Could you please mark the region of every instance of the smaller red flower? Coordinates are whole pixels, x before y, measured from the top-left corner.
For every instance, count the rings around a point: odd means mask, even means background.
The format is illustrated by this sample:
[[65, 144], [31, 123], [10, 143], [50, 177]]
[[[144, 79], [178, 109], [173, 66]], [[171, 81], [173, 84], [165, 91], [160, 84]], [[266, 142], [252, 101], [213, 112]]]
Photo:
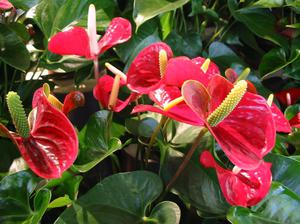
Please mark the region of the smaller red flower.
[[137, 93], [142, 94], [147, 94], [151, 91], [159, 88], [162, 75], [160, 69], [159, 57], [160, 51], [164, 50], [167, 56], [166, 60], [173, 57], [172, 49], [166, 44], [162, 42], [157, 42], [148, 46], [141, 51], [136, 57], [131, 64], [128, 70], [127, 74], [127, 78], [128, 88]]
[[114, 18], [110, 23], [105, 33], [97, 44], [96, 22], [95, 9], [93, 5], [90, 5], [89, 12], [88, 31], [80, 27], [73, 27], [67, 31], [59, 32], [50, 39], [48, 46], [49, 51], [61, 55], [74, 55], [83, 56], [89, 59], [95, 59], [98, 55], [103, 53], [107, 50], [113, 46], [124, 42], [131, 38], [131, 25], [129, 21], [120, 17]]
[[249, 206], [253, 206], [260, 202], [268, 193], [272, 182], [272, 174], [270, 169], [272, 164], [263, 161], [256, 169], [252, 170], [245, 170], [235, 167], [232, 171], [225, 169], [218, 165], [209, 151], [204, 151], [200, 157], [200, 162], [204, 167], [209, 168], [215, 168], [219, 182], [222, 192], [228, 203], [234, 206], [241, 206], [245, 207]]
[[0, 11], [3, 10], [8, 10], [14, 7], [13, 6], [8, 0], [0, 0]]
[[292, 89], [287, 89], [276, 93], [274, 94], [279, 101], [281, 103], [286, 106], [293, 105], [291, 104], [296, 104], [296, 103], [300, 98], [300, 88], [290, 88]]
[[[94, 96], [101, 104], [104, 108], [109, 109], [110, 109], [116, 112], [120, 112], [122, 110], [130, 103], [136, 100], [139, 94], [135, 93], [131, 93], [129, 97], [124, 101], [117, 99], [115, 105], [109, 105], [109, 102], [114, 82], [114, 78], [108, 75], [104, 75], [98, 79], [98, 84], [94, 87], [93, 92]], [[126, 82], [122, 79], [120, 79], [120, 84], [118, 88], [122, 86], [126, 85]]]
[[298, 113], [290, 120], [289, 121], [289, 122], [291, 126], [296, 128], [300, 128], [300, 113]]

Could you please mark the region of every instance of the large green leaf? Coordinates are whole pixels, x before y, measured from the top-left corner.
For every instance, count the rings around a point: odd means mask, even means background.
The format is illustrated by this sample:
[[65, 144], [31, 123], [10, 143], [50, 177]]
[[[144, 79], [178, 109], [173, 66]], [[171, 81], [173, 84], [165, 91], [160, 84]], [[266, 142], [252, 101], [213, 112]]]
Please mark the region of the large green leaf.
[[272, 162], [272, 170], [273, 180], [274, 180], [283, 184], [292, 190], [300, 196], [300, 180], [299, 176], [300, 170], [300, 162], [291, 158], [277, 154], [270, 154], [266, 157], [266, 161]]
[[21, 223], [26, 220], [29, 220], [34, 214], [30, 206], [29, 201], [30, 196], [33, 192], [39, 180], [35, 175], [28, 171], [22, 171], [3, 178], [0, 183], [0, 223], [6, 224], [11, 223]]
[[185, 55], [191, 58], [195, 57], [200, 56], [202, 48], [202, 43], [201, 39], [200, 34], [195, 32], [191, 32], [187, 33], [182, 36], [177, 33], [173, 30], [168, 36], [165, 41], [171, 47], [173, 51], [175, 56], [180, 56]]
[[111, 112], [104, 110], [97, 112], [91, 116], [87, 124], [81, 131], [79, 135], [80, 147], [80, 151], [77, 159], [74, 165], [75, 168], [82, 172], [86, 172], [87, 171], [112, 154], [116, 151], [120, 149], [122, 145], [120, 140], [114, 137], [110, 137], [111, 128], [110, 125], [110, 120], [112, 115]]
[[[130, 58], [132, 58], [132, 50], [136, 48], [143, 40], [152, 35], [156, 33], [157, 33], [158, 28], [157, 30], [158, 23], [153, 19], [154, 20], [150, 20], [145, 23], [139, 28], [137, 32], [133, 33], [133, 34], [130, 40], [123, 44], [116, 47], [116, 51], [118, 55], [125, 64], [129, 59]], [[135, 54], [134, 58], [136, 56]]]
[[56, 224], [65, 224], [69, 223], [76, 224], [86, 224], [84, 223], [95, 224], [101, 223], [110, 224], [128, 224], [141, 223], [148, 220], [154, 220], [158, 223], [164, 224], [179, 223], [179, 219], [174, 217], [174, 215], [178, 217], [179, 208], [173, 203], [169, 202], [160, 204], [155, 207], [149, 217], [147, 217], [147, 209], [149, 209], [149, 205], [160, 195], [163, 189], [162, 181], [160, 179], [156, 174], [146, 171], [134, 171], [136, 172], [125, 173], [121, 173], [108, 177], [94, 187], [86, 194], [73, 203], [73, 205], [64, 211], [62, 215], [57, 219]]
[[232, 207], [229, 211], [227, 217], [230, 222], [234, 224], [241, 224], [239, 223], [248, 224], [280, 224], [284, 223], [287, 224], [291, 224], [300, 223], [300, 200], [299, 196], [284, 186], [279, 183], [274, 182], [269, 193], [265, 199], [257, 205], [250, 209], [241, 207]]
[[13, 4], [15, 8], [22, 9], [26, 11], [33, 7], [34, 6], [38, 4], [39, 0], [11, 0], [9, 1]]
[[57, 32], [74, 22], [82, 18], [86, 17], [88, 12], [88, 8], [90, 4], [94, 4], [97, 10], [103, 9], [103, 10], [109, 18], [113, 18], [116, 8], [117, 8], [115, 2], [110, 0], [101, 0], [103, 1], [91, 0], [84, 1], [76, 0], [42, 0], [39, 4], [36, 9], [36, 16], [35, 18], [39, 26], [43, 32], [47, 39]]
[[0, 24], [0, 60], [1, 60], [15, 68], [24, 71], [29, 67], [30, 63], [30, 56], [28, 51], [27, 50], [25, 45], [14, 31], [3, 24]]
[[172, 1], [164, 0], [135, 0], [134, 2], [133, 17], [135, 22], [137, 26], [137, 28], [146, 21], [160, 14], [177, 9], [187, 3], [190, 0], [176, 0]]
[[266, 53], [263, 57], [260, 63], [259, 67], [259, 71], [262, 77], [263, 76], [267, 74], [275, 71], [277, 71], [278, 68], [280, 68], [285, 65], [286, 61], [286, 54], [283, 48], [273, 48], [273, 49]]
[[279, 7], [283, 5], [284, 4], [284, 0], [260, 0], [256, 1], [253, 5], [255, 6], [267, 8]]
[[229, 67], [234, 63], [244, 64], [244, 63], [241, 58], [237, 56], [235, 52], [226, 45], [223, 43], [219, 42], [215, 41], [217, 42], [213, 42], [209, 47], [209, 53], [208, 57], [212, 59], [222, 68], [225, 69]]
[[258, 36], [274, 43], [281, 46], [287, 46], [287, 40], [282, 36], [278, 33], [276, 32], [275, 27], [275, 18], [271, 12], [266, 9], [256, 8], [250, 7], [242, 8], [238, 9], [238, 4], [236, 0], [228, 0], [228, 6], [232, 15], [234, 16], [236, 20], [241, 22], [247, 26], [250, 30]]
[[51, 199], [51, 192], [49, 189], [45, 188], [40, 190], [36, 193], [34, 200], [34, 208], [35, 210], [30, 222], [32, 224], [38, 224], [42, 218], [48, 207], [48, 205]]
[[[225, 216], [229, 207], [223, 196], [217, 179], [214, 171], [210, 169], [206, 169], [199, 164], [199, 162], [195, 163], [191, 161], [185, 169], [181, 174], [177, 180], [174, 186], [174, 190], [185, 203], [190, 204], [202, 213], [203, 216], [208, 216], [212, 215]], [[162, 176], [167, 183], [175, 173], [178, 167], [182, 162], [183, 155], [179, 152], [174, 150], [169, 150], [169, 155], [164, 164], [162, 171]]]

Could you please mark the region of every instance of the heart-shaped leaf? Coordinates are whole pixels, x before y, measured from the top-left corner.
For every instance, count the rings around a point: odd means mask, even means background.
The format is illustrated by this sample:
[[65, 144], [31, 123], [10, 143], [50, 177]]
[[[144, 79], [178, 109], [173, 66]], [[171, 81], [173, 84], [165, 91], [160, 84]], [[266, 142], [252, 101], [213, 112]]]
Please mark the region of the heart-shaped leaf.
[[175, 223], [179, 223], [178, 212], [179, 214], [179, 208], [173, 202], [165, 202], [161, 203], [154, 208], [149, 217], [145, 216], [149, 205], [161, 194], [163, 187], [162, 182], [156, 174], [146, 171], [134, 171], [136, 172], [125, 173], [121, 173], [108, 177], [94, 187], [86, 194], [73, 203], [73, 205], [64, 211], [62, 215], [56, 220], [55, 224], [65, 224], [70, 223], [74, 224], [95, 223], [119, 224], [138, 223], [145, 221], [150, 221], [163, 224]]
[[30, 62], [30, 56], [24, 44], [18, 36], [15, 31], [14, 31], [3, 24], [0, 24], [0, 60], [3, 61], [8, 64], [17, 69], [24, 71], [29, 68]]
[[135, 0], [134, 2], [133, 17], [135, 22], [137, 26], [137, 28], [146, 21], [162, 13], [174, 10], [182, 6], [188, 2], [190, 0], [176, 0], [172, 1], [162, 0]]
[[283, 223], [288, 224], [300, 223], [300, 197], [297, 195], [295, 193], [279, 183], [273, 182], [271, 190], [265, 199], [257, 205], [250, 209], [242, 207], [233, 207], [228, 211], [227, 217], [230, 222], [234, 224], [240, 223], [247, 224], [279, 224]]
[[5, 177], [1, 180], [0, 185], [0, 223], [21, 223], [26, 220], [29, 220], [32, 216], [34, 214], [29, 203], [31, 193], [32, 194], [40, 179], [33, 174], [29, 171], [22, 171]]

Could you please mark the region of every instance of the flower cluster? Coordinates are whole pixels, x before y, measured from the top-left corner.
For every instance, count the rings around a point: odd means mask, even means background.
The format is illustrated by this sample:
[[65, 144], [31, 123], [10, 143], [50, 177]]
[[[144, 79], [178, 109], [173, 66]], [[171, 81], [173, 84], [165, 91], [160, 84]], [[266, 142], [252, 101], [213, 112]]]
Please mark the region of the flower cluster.
[[[276, 105], [257, 94], [255, 87], [251, 82], [242, 79], [250, 72], [246, 69], [244, 74], [239, 76], [231, 69], [226, 70], [225, 75], [227, 79], [222, 76], [217, 66], [209, 59], [198, 57], [191, 59], [183, 56], [174, 57], [171, 48], [163, 42], [157, 42], [143, 49], [133, 61], [129, 67], [127, 74], [125, 74], [110, 64], [106, 63], [106, 67], [115, 74], [115, 78], [105, 75], [99, 78], [94, 89], [94, 96], [103, 107], [118, 112], [125, 108], [130, 103], [134, 101], [142, 94], [147, 94], [156, 105], [138, 105], [133, 108], [133, 113], [149, 111], [162, 114], [175, 120], [207, 129], [215, 139], [227, 157], [234, 166], [233, 170], [226, 169], [219, 165], [209, 151], [204, 151], [200, 157], [200, 162], [204, 167], [216, 169], [217, 174], [222, 191], [228, 202], [233, 205], [248, 206], [257, 204], [269, 191], [272, 179], [271, 164], [263, 161], [264, 156], [271, 151], [275, 143], [276, 131], [288, 133], [292, 130], [290, 125]], [[66, 55], [70, 54], [82, 56], [95, 61], [99, 55], [112, 46], [130, 39], [131, 33], [131, 27], [129, 22], [121, 18], [113, 19], [102, 39], [97, 43], [95, 23], [95, 9], [91, 6], [89, 13], [88, 31], [79, 27], [74, 27], [67, 31], [61, 32], [52, 37], [49, 43], [49, 50], [56, 54]], [[118, 99], [119, 88], [125, 86], [132, 92], [125, 101]]]
[[[215, 168], [223, 194], [231, 205], [249, 206], [257, 204], [269, 191], [272, 179], [271, 164], [263, 161], [263, 157], [273, 149], [275, 143], [276, 131], [289, 133], [291, 129], [289, 123], [275, 104], [258, 95], [254, 86], [250, 81], [238, 80], [237, 74], [232, 70], [226, 70], [227, 79], [222, 76], [217, 66], [211, 60], [199, 57], [192, 59], [185, 57], [174, 57], [171, 48], [162, 42], [157, 42], [143, 49], [133, 61], [128, 70], [127, 75], [123, 74], [122, 85], [126, 85], [135, 95], [147, 94], [156, 105], [138, 105], [133, 109], [133, 113], [148, 111], [156, 112], [181, 122], [207, 128], [218, 143], [228, 158], [234, 165], [234, 170], [229, 170], [221, 167], [214, 159], [210, 152], [204, 151], [200, 157], [200, 162], [203, 166]], [[95, 89], [94, 94], [97, 99], [104, 98], [108, 99], [113, 87], [112, 80], [104, 76]], [[122, 108], [131, 101], [132, 94], [130, 98], [121, 104]], [[102, 99], [101, 102], [108, 102]]]

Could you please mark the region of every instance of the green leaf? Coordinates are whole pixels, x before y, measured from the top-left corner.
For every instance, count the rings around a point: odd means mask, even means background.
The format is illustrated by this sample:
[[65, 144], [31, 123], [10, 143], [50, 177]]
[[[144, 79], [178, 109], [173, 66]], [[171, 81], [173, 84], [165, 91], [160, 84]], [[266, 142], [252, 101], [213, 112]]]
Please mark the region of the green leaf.
[[40, 190], [36, 193], [34, 200], [34, 210], [35, 208], [34, 214], [31, 220], [31, 224], [38, 224], [42, 218], [48, 207], [48, 205], [51, 199], [51, 191], [48, 189], [45, 188]]
[[[116, 47], [116, 51], [118, 55], [124, 63], [128, 62], [129, 58], [133, 58], [137, 55], [132, 56], [132, 49], [136, 49], [137, 46], [149, 36], [157, 34], [157, 27], [158, 25], [155, 19], [148, 21], [141, 26], [136, 33], [133, 33], [132, 38], [131, 36], [130, 40], [123, 44]], [[158, 35], [156, 39], [159, 39]]]
[[24, 44], [15, 32], [4, 24], [0, 24], [0, 60], [1, 60], [15, 68], [24, 71], [29, 68], [30, 62], [30, 56]]
[[29, 199], [31, 194], [32, 194], [40, 179], [35, 176], [35, 175], [28, 171], [22, 171], [11, 175], [7, 176], [2, 179], [0, 183], [0, 223], [6, 224], [7, 223], [20, 223], [32, 217], [33, 213], [32, 209], [30, 208]]
[[126, 65], [124, 69], [124, 72], [128, 72], [126, 71], [128, 70], [130, 65], [134, 59], [138, 54], [141, 50], [153, 43], [161, 41], [160, 40], [160, 39], [157, 32], [154, 33], [146, 38], [140, 42], [138, 44], [134, 49], [133, 51], [131, 48], [131, 52], [130, 56], [127, 61]]
[[67, 26], [75, 21], [78, 21], [84, 17], [88, 14], [88, 8], [90, 4], [94, 4], [97, 11], [101, 9], [106, 13], [109, 18], [113, 17], [115, 12], [116, 6], [115, 2], [110, 0], [104, 0], [100, 1], [94, 0], [81, 1], [65, 0], [42, 0], [38, 5], [36, 9], [36, 16], [35, 18], [40, 28], [43, 32], [47, 39], [51, 37], [55, 33], [61, 30]]
[[164, 201], [156, 205], [153, 209], [150, 215], [150, 218], [158, 221], [157, 222], [157, 223], [164, 224], [179, 224], [180, 221], [180, 217], [181, 213], [180, 209], [176, 203], [168, 201]]
[[270, 74], [278, 70], [278, 68], [280, 68], [286, 64], [286, 54], [283, 48], [274, 48], [272, 49], [264, 55], [260, 63], [259, 68], [260, 75], [263, 76], [266, 74], [270, 73]]
[[[60, 217], [56, 220], [55, 224], [65, 224], [69, 223], [76, 224], [86, 224], [84, 223], [96, 224], [100, 223], [115, 224], [143, 223], [141, 222], [150, 218], [146, 217], [146, 212], [150, 205], [161, 193], [163, 189], [163, 185], [161, 180], [156, 174], [146, 171], [136, 171], [134, 172], [116, 174], [106, 178], [95, 186], [90, 191], [73, 203], [73, 205], [65, 210]], [[160, 217], [165, 218], [165, 215], [162, 215], [167, 209], [169, 214], [174, 214], [174, 205], [172, 210], [169, 206], [160, 206], [154, 210], [153, 215], [158, 218]], [[163, 209], [163, 211], [159, 213], [158, 209]]]
[[111, 133], [110, 122], [112, 115], [110, 111], [103, 110], [97, 112], [91, 116], [87, 124], [82, 130], [79, 135], [80, 147], [80, 151], [77, 159], [74, 165], [75, 168], [81, 172], [85, 172], [89, 170], [106, 158], [111, 155], [122, 147], [121, 141], [117, 138], [114, 137], [110, 138], [110, 131]]
[[255, 6], [267, 8], [281, 7], [284, 3], [284, 0], [258, 0], [260, 1], [257, 1], [252, 5]]
[[210, 58], [218, 64], [221, 68], [225, 69], [232, 66], [231, 65], [234, 63], [243, 64], [245, 63], [236, 55], [236, 53], [232, 50], [226, 45], [220, 42], [213, 42], [209, 47], [209, 53], [208, 57]]
[[273, 180], [281, 183], [287, 187], [292, 190], [300, 196], [300, 180], [299, 176], [300, 170], [300, 162], [291, 158], [282, 155], [269, 153], [265, 158], [265, 160], [271, 162], [272, 164], [272, 168], [271, 166], [272, 172]]
[[66, 195], [65, 196], [57, 198], [52, 201], [51, 202], [48, 206], [48, 208], [54, 208], [63, 207], [68, 205], [72, 203], [72, 200], [68, 197], [70, 196]]
[[135, 0], [134, 2], [133, 15], [134, 20], [138, 29], [140, 25], [144, 23], [146, 21], [160, 14], [174, 10], [182, 6], [188, 2], [190, 0], [176, 0], [172, 1], [162, 0]]
[[241, 224], [239, 223], [248, 224], [279, 224], [283, 223], [288, 224], [294, 224], [300, 222], [300, 200], [299, 196], [284, 186], [279, 183], [274, 182], [269, 193], [262, 202], [255, 206], [250, 209], [241, 207], [233, 207], [228, 211], [227, 217], [230, 222], [234, 224]]
[[168, 36], [165, 41], [172, 49], [175, 56], [178, 56], [185, 55], [191, 58], [192, 58], [196, 57], [200, 55], [202, 50], [202, 43], [200, 34], [195, 32], [191, 32], [187, 33], [182, 36], [175, 32], [177, 31], [172, 31]]
[[147, 137], [151, 137], [154, 131], [158, 124], [158, 123], [155, 119], [150, 117], [147, 117], [143, 119], [139, 122], [138, 129], [138, 135], [140, 136]]
[[[210, 216], [212, 215], [225, 216], [229, 207], [223, 196], [217, 179], [214, 171], [210, 169], [206, 169], [199, 164], [199, 162], [194, 163], [192, 160], [178, 178], [174, 186], [174, 191], [185, 203], [190, 204], [194, 207], [201, 212], [202, 216]], [[169, 156], [165, 162], [161, 172], [164, 180], [167, 184], [175, 173], [179, 165], [182, 163], [183, 157], [182, 153], [171, 149], [169, 149]]]
[[295, 105], [288, 106], [284, 112], [284, 116], [285, 116], [287, 120], [290, 120], [297, 115], [300, 111], [300, 106], [299, 104], [295, 104]]
[[39, 0], [11, 0], [9, 1], [13, 4], [15, 8], [22, 9], [25, 11], [29, 10], [29, 9], [38, 4]]
[[238, 4], [236, 0], [228, 0], [228, 6], [232, 15], [233, 15], [236, 20], [241, 22], [247, 26], [250, 30], [258, 36], [265, 39], [270, 41], [280, 46], [287, 46], [287, 39], [282, 36], [278, 33], [276, 32], [275, 27], [275, 18], [271, 12], [266, 9], [248, 7], [239, 9]]

